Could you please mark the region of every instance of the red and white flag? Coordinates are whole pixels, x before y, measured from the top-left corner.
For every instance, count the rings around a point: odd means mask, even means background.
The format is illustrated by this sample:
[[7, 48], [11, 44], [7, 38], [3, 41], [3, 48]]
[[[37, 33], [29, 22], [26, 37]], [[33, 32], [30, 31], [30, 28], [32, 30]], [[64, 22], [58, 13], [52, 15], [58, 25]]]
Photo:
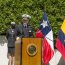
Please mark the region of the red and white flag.
[[50, 61], [54, 54], [54, 50], [53, 41], [53, 33], [51, 28], [50, 27], [49, 22], [47, 18], [46, 12], [44, 12], [43, 19], [41, 23], [40, 24], [39, 28], [36, 32], [36, 37], [38, 38], [42, 38], [42, 60], [45, 65], [48, 64], [49, 60]]

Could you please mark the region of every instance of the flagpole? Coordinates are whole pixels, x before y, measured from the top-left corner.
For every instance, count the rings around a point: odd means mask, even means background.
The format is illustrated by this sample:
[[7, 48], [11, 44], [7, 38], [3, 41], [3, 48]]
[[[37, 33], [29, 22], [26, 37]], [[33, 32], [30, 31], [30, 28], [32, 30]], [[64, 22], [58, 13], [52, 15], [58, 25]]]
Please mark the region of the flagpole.
[[46, 4], [45, 2], [44, 11], [45, 13], [46, 11]]

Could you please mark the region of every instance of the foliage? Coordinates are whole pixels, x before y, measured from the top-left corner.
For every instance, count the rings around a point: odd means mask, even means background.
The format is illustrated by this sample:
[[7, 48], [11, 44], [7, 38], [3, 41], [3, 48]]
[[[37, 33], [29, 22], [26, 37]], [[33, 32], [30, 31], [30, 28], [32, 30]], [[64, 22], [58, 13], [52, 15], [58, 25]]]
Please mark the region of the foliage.
[[30, 22], [33, 27], [34, 27], [34, 31], [37, 29], [42, 18], [43, 12], [46, 11], [48, 18], [48, 19], [50, 22], [50, 26], [51, 26], [54, 33], [54, 37], [56, 38], [61, 25], [65, 17], [64, 18], [65, 14], [65, 0], [0, 0], [0, 34], [5, 34], [6, 30], [10, 27], [10, 22], [13, 21], [15, 21], [18, 25], [20, 23], [21, 19], [21, 15], [25, 13], [26, 13], [32, 16], [31, 21]]

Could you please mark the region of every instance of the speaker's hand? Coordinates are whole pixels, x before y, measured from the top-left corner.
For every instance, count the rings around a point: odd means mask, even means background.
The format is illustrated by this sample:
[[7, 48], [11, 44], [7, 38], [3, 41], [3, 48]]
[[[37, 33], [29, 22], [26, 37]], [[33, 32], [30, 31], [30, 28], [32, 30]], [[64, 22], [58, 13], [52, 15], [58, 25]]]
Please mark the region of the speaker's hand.
[[20, 38], [21, 37], [17, 37], [16, 40], [19, 40]]

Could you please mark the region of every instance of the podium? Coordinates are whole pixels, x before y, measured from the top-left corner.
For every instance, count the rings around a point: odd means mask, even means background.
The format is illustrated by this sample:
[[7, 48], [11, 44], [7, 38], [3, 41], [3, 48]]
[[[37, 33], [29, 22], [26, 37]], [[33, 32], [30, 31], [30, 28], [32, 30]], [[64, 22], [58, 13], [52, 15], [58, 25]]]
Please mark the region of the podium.
[[41, 38], [23, 38], [22, 41], [22, 65], [41, 65]]
[[[20, 44], [17, 45], [16, 43], [15, 47], [15, 51], [16, 49], [15, 54], [15, 63], [16, 61], [15, 65], [19, 65], [20, 65], [20, 59], [21, 56], [23, 57], [21, 58], [22, 60], [21, 59], [22, 64], [21, 65], [40, 65], [42, 64], [42, 48], [41, 41], [42, 43], [41, 38], [22, 38], [22, 48], [18, 48], [20, 47]], [[21, 55], [20, 57], [20, 51], [21, 49], [22, 53]], [[18, 61], [18, 64], [17, 63]]]

